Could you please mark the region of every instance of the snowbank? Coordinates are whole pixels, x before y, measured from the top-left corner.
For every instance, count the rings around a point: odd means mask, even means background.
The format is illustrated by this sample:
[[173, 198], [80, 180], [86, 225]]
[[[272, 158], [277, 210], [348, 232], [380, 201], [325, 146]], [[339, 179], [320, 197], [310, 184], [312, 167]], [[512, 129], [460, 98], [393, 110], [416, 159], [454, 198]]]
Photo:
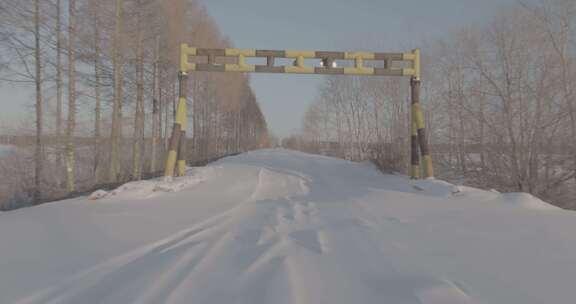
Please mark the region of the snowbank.
[[150, 180], [136, 181], [127, 183], [109, 192], [102, 190], [98, 190], [92, 193], [88, 198], [90, 200], [102, 200], [115, 203], [118, 200], [129, 200], [148, 199], [158, 197], [163, 192], [178, 192], [186, 188], [193, 186], [206, 180], [214, 170], [210, 167], [198, 167], [196, 168], [189, 168], [187, 172], [187, 176], [179, 177], [170, 182], [166, 182], [159, 178]]
[[526, 193], [506, 193], [501, 195], [498, 201], [502, 202], [502, 204], [522, 208], [538, 210], [560, 210], [560, 208], [545, 202], [537, 198], [530, 194]]

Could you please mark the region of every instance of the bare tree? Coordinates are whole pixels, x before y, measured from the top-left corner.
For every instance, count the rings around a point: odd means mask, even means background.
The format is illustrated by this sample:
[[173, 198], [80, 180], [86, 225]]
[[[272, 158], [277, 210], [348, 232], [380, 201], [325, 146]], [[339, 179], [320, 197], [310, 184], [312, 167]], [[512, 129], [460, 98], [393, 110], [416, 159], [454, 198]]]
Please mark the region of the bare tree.
[[[52, 0], [48, 1], [32, 0], [12, 1], [0, 0], [0, 50], [3, 55], [0, 64], [0, 80], [17, 85], [35, 87], [36, 125], [20, 129], [19, 135], [26, 142], [33, 142], [29, 161], [19, 158], [18, 165], [1, 162], [0, 174], [10, 174], [21, 187], [0, 188], [0, 199], [10, 199], [9, 208], [26, 205], [35, 197], [36, 202], [59, 198], [70, 192], [88, 190], [105, 181], [113, 183], [142, 178], [161, 168], [166, 134], [173, 119], [174, 105], [177, 98], [177, 80], [180, 44], [184, 42], [222, 47], [231, 46], [201, 4], [194, 0]], [[192, 162], [201, 161], [228, 154], [266, 146], [268, 142], [266, 123], [247, 78], [240, 74], [205, 75], [190, 76], [190, 101], [194, 120], [188, 131], [195, 136], [183, 144], [194, 146], [185, 157]], [[123, 141], [125, 128], [133, 128], [132, 141]], [[63, 99], [68, 97], [67, 114], [63, 113]], [[54, 124], [54, 134], [44, 132]], [[110, 132], [110, 138], [102, 138], [104, 132]], [[219, 90], [220, 85], [230, 89], [225, 91]], [[43, 178], [47, 173], [55, 178]], [[55, 103], [44, 103], [44, 98]], [[47, 82], [54, 85], [44, 87]]]
[[34, 202], [40, 202], [41, 198], [43, 169], [43, 111], [42, 88], [42, 72], [40, 36], [40, 5], [39, 0], [34, 0], [34, 37], [35, 45], [34, 49], [35, 53], [35, 69], [36, 115], [36, 132], [35, 163], [34, 185], [35, 189], [34, 194]]
[[101, 93], [101, 49], [100, 45], [101, 41], [100, 18], [100, 7], [98, 1], [92, 1], [92, 5], [91, 9], [93, 26], [93, 56], [94, 64], [93, 62], [94, 78], [94, 96], [95, 100], [94, 113], [94, 140], [95, 144], [94, 148], [95, 152], [94, 161], [94, 181], [97, 185], [101, 181], [102, 163], [102, 146], [101, 130], [102, 116]]
[[[60, 144], [62, 132], [63, 116], [62, 118], [63, 95], [62, 67], [62, 44], [63, 40], [62, 33], [62, 19], [61, 0], [56, 0], [56, 45], [56, 96], [56, 136], [58, 144]], [[57, 158], [58, 166], [59, 168], [61, 166], [62, 156], [59, 150], [58, 152]]]
[[160, 48], [160, 36], [155, 36], [154, 57], [152, 79], [152, 129], [151, 133], [152, 133], [150, 164], [150, 172], [157, 172], [157, 160], [158, 156], [157, 154], [159, 142], [160, 129], [161, 125], [161, 117], [159, 97], [159, 78], [158, 74], [159, 70]]
[[75, 65], [76, 31], [76, 15], [75, 0], [69, 0], [68, 13], [68, 94], [68, 114], [66, 134], [66, 170], [67, 192], [74, 192], [76, 189], [76, 185], [75, 172], [76, 168], [75, 161], [75, 156], [76, 150], [74, 140], [74, 135], [76, 124], [76, 69]]
[[112, 122], [110, 140], [110, 157], [109, 180], [112, 182], [117, 181], [119, 172], [120, 137], [122, 136], [121, 127], [122, 95], [121, 45], [121, 41], [123, 6], [123, 0], [116, 0], [115, 15], [115, 28], [114, 30], [112, 56], [113, 64], [114, 98], [113, 103]]

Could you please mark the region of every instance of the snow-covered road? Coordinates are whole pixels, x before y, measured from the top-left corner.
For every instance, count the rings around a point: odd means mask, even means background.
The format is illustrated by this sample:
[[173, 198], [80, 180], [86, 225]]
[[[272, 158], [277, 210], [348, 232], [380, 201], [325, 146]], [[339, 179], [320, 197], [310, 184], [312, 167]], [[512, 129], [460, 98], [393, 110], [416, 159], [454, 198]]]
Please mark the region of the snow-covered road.
[[576, 213], [555, 208], [526, 194], [504, 194], [451, 185], [441, 181], [412, 181], [402, 176], [382, 175], [369, 165], [284, 150], [262, 150], [224, 159], [205, 168], [191, 168], [189, 175], [169, 184], [153, 181], [130, 183], [96, 200], [81, 198], [0, 214], [0, 303], [169, 303], [220, 304], [237, 303], [254, 304], [287, 303], [299, 304], [342, 303], [439, 304], [481, 303], [508, 304], [572, 304], [576, 298]]

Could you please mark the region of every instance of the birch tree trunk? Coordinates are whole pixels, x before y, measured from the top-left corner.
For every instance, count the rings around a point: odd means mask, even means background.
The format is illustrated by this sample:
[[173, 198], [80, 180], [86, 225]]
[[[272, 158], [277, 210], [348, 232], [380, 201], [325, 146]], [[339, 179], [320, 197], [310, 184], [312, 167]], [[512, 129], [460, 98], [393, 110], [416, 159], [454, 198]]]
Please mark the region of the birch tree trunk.
[[58, 150], [57, 153], [57, 167], [60, 169], [62, 166], [62, 153], [61, 149], [62, 124], [62, 109], [63, 99], [62, 76], [62, 64], [61, 60], [62, 54], [62, 27], [61, 4], [61, 0], [57, 0], [56, 5], [56, 138]]
[[74, 133], [76, 121], [76, 91], [75, 86], [76, 82], [75, 59], [75, 39], [76, 23], [75, 0], [69, 0], [69, 7], [68, 42], [68, 115], [66, 135], [67, 142], [66, 145], [66, 168], [67, 192], [74, 192], [76, 187], [75, 174], [75, 152]]
[[112, 120], [110, 142], [110, 157], [109, 180], [111, 182], [117, 182], [119, 171], [119, 143], [121, 132], [120, 126], [121, 124], [121, 111], [122, 95], [121, 91], [122, 87], [121, 82], [120, 42], [121, 27], [123, 8], [123, 0], [116, 0], [115, 17], [115, 27], [113, 41], [113, 74], [114, 90]]
[[140, 28], [140, 14], [138, 17], [137, 51], [137, 58], [136, 69], [137, 85], [135, 114], [134, 118], [133, 157], [133, 179], [140, 180], [142, 176], [142, 154], [144, 130], [144, 109], [143, 92], [144, 88], [143, 84], [144, 80], [143, 73], [144, 75], [143, 58], [142, 31]]
[[95, 151], [93, 172], [95, 184], [99, 184], [101, 180], [101, 154], [102, 150], [101, 125], [101, 94], [100, 89], [101, 85], [100, 64], [100, 56], [101, 52], [100, 47], [99, 10], [98, 3], [95, 3], [93, 8], [94, 44], [94, 93], [95, 97], [94, 118], [94, 131]]
[[158, 93], [158, 71], [159, 51], [160, 37], [157, 35], [155, 43], [154, 55], [153, 74], [153, 86], [152, 115], [152, 134], [151, 153], [150, 168], [150, 172], [153, 173], [157, 171], [156, 165], [157, 157], [157, 150], [159, 130], [158, 131], [160, 120], [159, 106]]
[[34, 16], [35, 60], [35, 82], [36, 104], [36, 132], [35, 155], [34, 191], [34, 203], [39, 203], [42, 198], [42, 188], [43, 162], [43, 111], [42, 88], [42, 71], [40, 46], [40, 0], [35, 0], [34, 5]]

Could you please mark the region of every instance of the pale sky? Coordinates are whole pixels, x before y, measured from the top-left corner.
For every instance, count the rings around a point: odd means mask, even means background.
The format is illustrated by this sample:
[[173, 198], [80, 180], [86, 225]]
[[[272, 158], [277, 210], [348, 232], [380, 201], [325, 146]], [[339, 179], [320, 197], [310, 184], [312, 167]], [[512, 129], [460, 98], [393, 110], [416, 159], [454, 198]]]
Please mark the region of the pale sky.
[[[489, 20], [501, 9], [517, 0], [302, 0], [281, 1], [267, 0], [204, 0], [210, 15], [215, 18], [223, 33], [230, 38], [235, 47], [255, 49], [276, 49], [362, 51], [400, 52], [423, 46], [423, 40], [431, 40], [445, 37], [462, 26], [473, 24], [481, 24], [484, 19]], [[322, 76], [318, 75], [272, 74], [252, 74], [252, 84], [271, 130], [278, 135], [284, 136], [299, 128], [306, 108], [316, 96], [316, 90]]]
[[[423, 41], [446, 37], [459, 27], [488, 20], [501, 9], [518, 0], [313, 0], [295, 0], [287, 1], [265, 0], [204, 0], [209, 12], [220, 26], [222, 31], [237, 48], [355, 51], [403, 52], [415, 47], [423, 47]], [[300, 127], [303, 114], [315, 97], [317, 88], [322, 76], [316, 75], [270, 74], [252, 74], [251, 82], [271, 130], [277, 135], [286, 136]], [[23, 118], [23, 114], [33, 102], [32, 89], [15, 89], [0, 83], [0, 123]]]

